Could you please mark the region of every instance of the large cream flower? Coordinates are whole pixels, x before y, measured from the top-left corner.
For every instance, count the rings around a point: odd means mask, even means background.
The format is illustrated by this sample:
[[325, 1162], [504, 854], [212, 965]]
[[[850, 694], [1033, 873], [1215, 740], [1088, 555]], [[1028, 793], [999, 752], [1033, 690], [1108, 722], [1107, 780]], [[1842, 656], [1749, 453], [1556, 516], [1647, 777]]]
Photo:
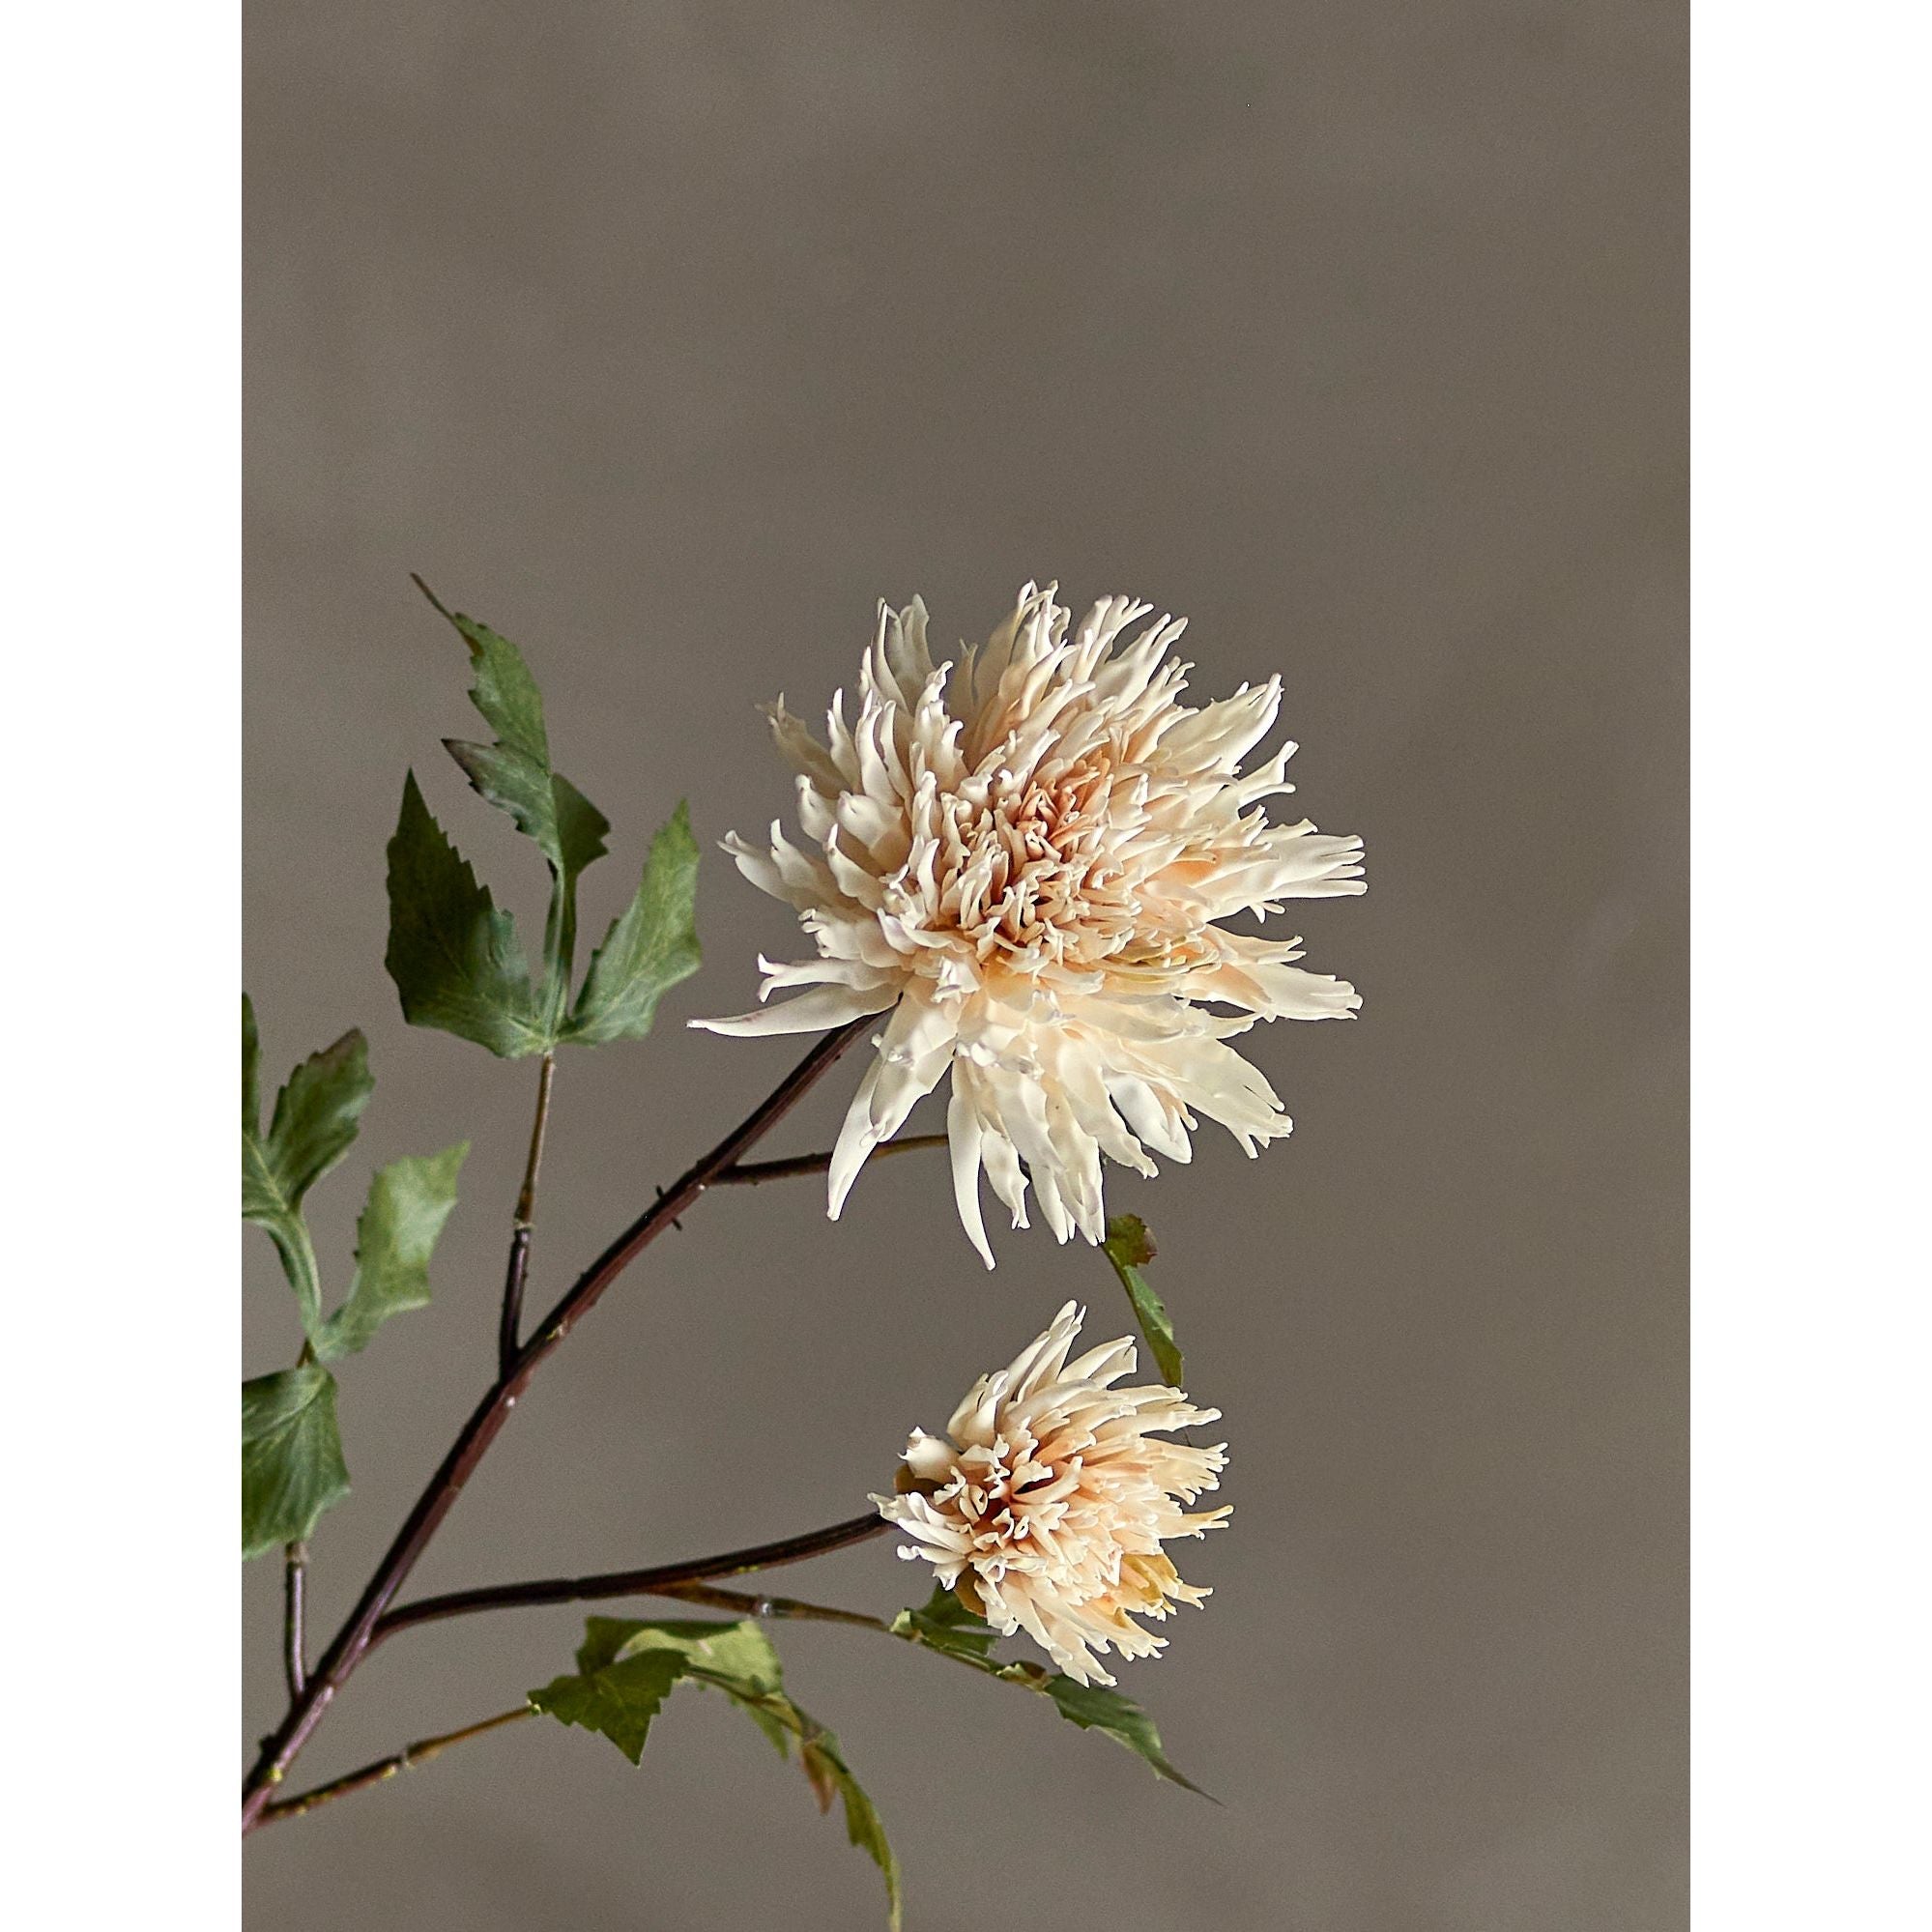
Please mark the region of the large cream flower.
[[1050, 1328], [1005, 1369], [975, 1383], [938, 1439], [914, 1430], [906, 1452], [902, 1494], [871, 1498], [883, 1515], [915, 1541], [900, 1556], [930, 1560], [940, 1582], [1003, 1633], [1025, 1630], [1078, 1682], [1113, 1683], [1092, 1654], [1113, 1650], [1125, 1658], [1156, 1654], [1166, 1643], [1133, 1621], [1135, 1614], [1164, 1619], [1175, 1603], [1198, 1604], [1210, 1592], [1182, 1583], [1161, 1543], [1223, 1524], [1227, 1508], [1188, 1515], [1177, 1505], [1217, 1487], [1226, 1445], [1203, 1449], [1158, 1439], [1152, 1434], [1218, 1421], [1219, 1410], [1197, 1408], [1167, 1386], [1111, 1388], [1136, 1369], [1136, 1345], [1124, 1338], [1067, 1362], [1085, 1313], [1069, 1301]]
[[692, 1023], [735, 1035], [811, 1031], [891, 1011], [835, 1149], [828, 1190], [834, 1219], [866, 1158], [951, 1069], [949, 1130], [958, 1208], [969, 1237], [992, 1267], [979, 1200], [980, 1168], [1023, 1227], [1028, 1175], [1055, 1236], [1104, 1237], [1102, 1155], [1150, 1175], [1154, 1151], [1185, 1163], [1197, 1112], [1223, 1122], [1250, 1153], [1292, 1125], [1266, 1079], [1226, 1043], [1258, 1020], [1345, 1018], [1361, 1001], [1347, 983], [1294, 967], [1300, 943], [1231, 933], [1215, 921], [1280, 911], [1282, 900], [1361, 893], [1360, 839], [1318, 835], [1310, 821], [1271, 825], [1261, 800], [1293, 791], [1283, 776], [1292, 742], [1245, 777], [1237, 767], [1275, 722], [1280, 678], [1196, 709], [1179, 703], [1188, 666], [1165, 659], [1185, 621], [1161, 618], [1120, 643], [1151, 607], [1117, 596], [1097, 604], [1069, 639], [1067, 610], [1028, 584], [1010, 618], [958, 668], [932, 665], [922, 603], [881, 619], [860, 672], [858, 716], [848, 726], [841, 692], [829, 711], [827, 749], [778, 703], [770, 712], [780, 748], [799, 771], [796, 811], [813, 852], [794, 848], [774, 822], [768, 854], [732, 835], [725, 845], [755, 885], [794, 907], [820, 956], [793, 966], [762, 961], [762, 1000], [780, 988], [810, 987], [800, 997], [741, 1017]]

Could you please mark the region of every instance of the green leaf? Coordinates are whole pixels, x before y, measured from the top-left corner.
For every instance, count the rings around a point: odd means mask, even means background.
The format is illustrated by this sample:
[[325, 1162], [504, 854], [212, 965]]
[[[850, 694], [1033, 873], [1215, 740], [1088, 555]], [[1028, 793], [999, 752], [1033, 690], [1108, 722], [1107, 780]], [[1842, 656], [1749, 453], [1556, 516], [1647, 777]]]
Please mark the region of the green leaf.
[[354, 1029], [327, 1049], [304, 1059], [278, 1092], [266, 1137], [259, 1131], [259, 1043], [252, 1004], [245, 995], [243, 1013], [242, 1218], [266, 1228], [275, 1242], [285, 1272], [296, 1294], [305, 1333], [313, 1338], [321, 1323], [319, 1272], [301, 1208], [307, 1190], [341, 1159], [358, 1135], [360, 1118], [373, 1090], [364, 1037]]
[[498, 737], [491, 746], [446, 739], [446, 745], [480, 795], [511, 816], [519, 828], [537, 843], [559, 876], [571, 879], [607, 850], [603, 842], [610, 823], [581, 793], [552, 770], [541, 694], [517, 647], [493, 629], [460, 613], [446, 614], [470, 649], [476, 680], [469, 696]]
[[1183, 1360], [1167, 1309], [1139, 1270], [1157, 1252], [1149, 1230], [1139, 1216], [1128, 1214], [1109, 1218], [1103, 1250], [1127, 1292], [1137, 1319], [1165, 1383], [1180, 1389], [1183, 1379]]
[[652, 1649], [676, 1648], [693, 1662], [729, 1675], [755, 1688], [779, 1687], [783, 1670], [764, 1631], [751, 1619], [723, 1624], [715, 1620], [628, 1620], [593, 1616], [586, 1620], [586, 1639], [577, 1652], [579, 1670], [589, 1672]]
[[698, 850], [690, 829], [687, 805], [682, 801], [653, 839], [635, 899], [614, 923], [592, 959], [573, 1013], [561, 1037], [586, 1045], [648, 1035], [661, 994], [697, 971], [702, 957], [694, 924]]
[[577, 1725], [606, 1737], [634, 1764], [639, 1762], [649, 1728], [671, 1688], [689, 1668], [689, 1658], [683, 1650], [669, 1646], [646, 1650], [632, 1657], [554, 1680], [551, 1684], [529, 1694], [533, 1705], [568, 1725]]
[[[903, 1926], [903, 1887], [899, 1865], [877, 1809], [847, 1765], [835, 1734], [818, 1724], [788, 1698], [782, 1699], [797, 1721], [800, 1762], [822, 1810], [828, 1810], [834, 1792], [841, 1798], [849, 1843], [864, 1852], [879, 1869], [887, 1891], [889, 1927], [896, 1932]], [[773, 1722], [786, 1730], [793, 1727], [775, 1716]], [[759, 1714], [747, 1703], [743, 1707], [756, 1717]]]
[[242, 1384], [242, 1484], [243, 1553], [245, 1560], [309, 1535], [320, 1515], [346, 1493], [350, 1484], [342, 1456], [334, 1403], [335, 1381], [327, 1369], [307, 1364]]
[[1175, 1769], [1164, 1753], [1157, 1728], [1144, 1710], [1117, 1691], [1099, 1686], [1083, 1686], [1063, 1675], [1053, 1675], [1042, 1687], [1067, 1719], [1081, 1727], [1100, 1730], [1143, 1759], [1161, 1776], [1203, 1797], [1209, 1796]]
[[964, 1608], [955, 1593], [938, 1587], [923, 1607], [900, 1611], [890, 1626], [892, 1633], [994, 1677], [1049, 1696], [1066, 1718], [1084, 1728], [1099, 1729], [1144, 1759], [1160, 1775], [1202, 1796], [1208, 1796], [1181, 1774], [1165, 1756], [1156, 1727], [1142, 1709], [1116, 1691], [1104, 1687], [1086, 1686], [1027, 1661], [1003, 1662], [990, 1654], [998, 1634], [990, 1625]]
[[553, 774], [552, 787], [556, 817], [559, 855], [565, 878], [573, 880], [593, 861], [607, 852], [604, 837], [610, 830], [610, 822], [590, 800], [561, 774]]
[[851, 1772], [835, 1735], [803, 1712], [783, 1688], [782, 1665], [764, 1629], [754, 1621], [637, 1621], [591, 1617], [577, 1655], [579, 1672], [530, 1693], [535, 1708], [609, 1738], [634, 1763], [639, 1762], [650, 1724], [671, 1689], [683, 1679], [723, 1693], [754, 1721], [782, 1756], [791, 1757], [793, 1745], [823, 1810], [835, 1796], [842, 1800], [849, 1842], [868, 1853], [885, 1879], [892, 1932], [902, 1926], [903, 1899], [899, 1867], [876, 1809]]
[[504, 1058], [545, 1051], [552, 1043], [536, 1007], [510, 913], [496, 909], [490, 894], [452, 846], [429, 811], [412, 771], [407, 778], [397, 828], [388, 847], [390, 927], [385, 964], [398, 991], [405, 1019], [412, 1024], [439, 1028], [480, 1045]]
[[998, 1669], [989, 1654], [998, 1635], [992, 1627], [964, 1607], [956, 1592], [939, 1585], [926, 1604], [917, 1609], [903, 1609], [891, 1623], [892, 1633], [967, 1663], [992, 1671]]
[[251, 1220], [299, 1210], [305, 1192], [341, 1159], [358, 1135], [360, 1118], [373, 1090], [365, 1040], [358, 1028], [301, 1063], [278, 1093], [266, 1138], [259, 1133], [255, 1092], [259, 1053], [251, 1004], [244, 999], [244, 1136], [243, 1214]]
[[708, 1621], [641, 1621], [590, 1617], [585, 1641], [577, 1653], [578, 1671], [531, 1693], [532, 1702], [541, 1711], [608, 1738], [634, 1763], [639, 1762], [650, 1724], [673, 1686], [696, 1667], [706, 1667], [743, 1687], [746, 1694], [759, 1695], [782, 1682], [777, 1658], [755, 1623], [724, 1624]]
[[399, 1159], [377, 1171], [358, 1224], [357, 1271], [347, 1299], [329, 1318], [316, 1341], [316, 1351], [326, 1362], [361, 1349], [387, 1318], [429, 1303], [428, 1265], [440, 1234], [456, 1202], [458, 1174], [470, 1145], [463, 1141], [432, 1157]]
[[499, 735], [491, 745], [446, 739], [446, 746], [480, 795], [501, 809], [544, 851], [555, 880], [546, 924], [542, 1009], [553, 1031], [567, 1006], [576, 931], [576, 882], [583, 869], [605, 853], [609, 822], [575, 787], [552, 769], [541, 695], [516, 645], [464, 614], [442, 611], [469, 647], [476, 678], [470, 694], [479, 713]]

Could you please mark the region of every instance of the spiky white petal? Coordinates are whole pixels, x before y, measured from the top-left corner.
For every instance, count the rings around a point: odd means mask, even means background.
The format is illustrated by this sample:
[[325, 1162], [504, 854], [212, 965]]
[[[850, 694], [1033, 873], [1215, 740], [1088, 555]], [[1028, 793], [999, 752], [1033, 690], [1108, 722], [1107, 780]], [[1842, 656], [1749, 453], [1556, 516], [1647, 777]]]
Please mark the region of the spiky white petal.
[[1205, 1449], [1161, 1439], [1162, 1434], [1219, 1420], [1220, 1411], [1194, 1407], [1181, 1393], [1164, 1386], [1114, 1388], [1137, 1369], [1136, 1345], [1124, 1338], [1067, 1361], [1085, 1313], [1070, 1301], [1042, 1335], [1005, 1369], [975, 1383], [952, 1417], [942, 1439], [915, 1429], [907, 1445], [901, 1493], [871, 1498], [880, 1514], [911, 1540], [899, 1554], [932, 1563], [938, 1582], [1006, 1635], [1024, 1629], [1074, 1680], [1112, 1685], [1095, 1654], [1154, 1655], [1166, 1645], [1133, 1618], [1165, 1619], [1176, 1603], [1199, 1604], [1210, 1591], [1182, 1583], [1161, 1544], [1220, 1526], [1230, 1513], [1226, 1507], [1190, 1514], [1179, 1506], [1216, 1488], [1226, 1460], [1225, 1444]]
[[1156, 1154], [1186, 1162], [1200, 1115], [1222, 1122], [1250, 1153], [1291, 1127], [1269, 1082], [1227, 1043], [1257, 1020], [1347, 1018], [1361, 1001], [1347, 983], [1295, 966], [1300, 944], [1227, 931], [1219, 921], [1281, 911], [1282, 901], [1362, 892], [1361, 840], [1318, 834], [1311, 822], [1270, 823], [1263, 800], [1293, 790], [1283, 776], [1291, 743], [1245, 776], [1238, 767], [1273, 727], [1282, 697], [1279, 678], [1196, 709], [1180, 703], [1188, 668], [1166, 655], [1185, 622], [1163, 616], [1127, 637], [1152, 608], [1117, 595], [1097, 604], [1069, 638], [1069, 611], [1030, 584], [989, 642], [955, 665], [931, 661], [923, 604], [885, 609], [860, 669], [855, 715], [835, 696], [823, 746], [778, 701], [769, 713], [779, 748], [796, 770], [798, 824], [814, 851], [793, 846], [774, 822], [767, 851], [731, 835], [725, 846], [753, 884], [794, 908], [818, 957], [763, 968], [761, 996], [800, 988], [789, 1001], [697, 1024], [738, 1035], [815, 1031], [889, 1012], [832, 1163], [828, 1207], [835, 1218], [867, 1157], [950, 1072], [955, 1197], [969, 1239], [992, 1266], [977, 1196], [980, 1171], [1023, 1227], [1028, 1181], [1056, 1238], [1104, 1236], [1103, 1157], [1150, 1174]]

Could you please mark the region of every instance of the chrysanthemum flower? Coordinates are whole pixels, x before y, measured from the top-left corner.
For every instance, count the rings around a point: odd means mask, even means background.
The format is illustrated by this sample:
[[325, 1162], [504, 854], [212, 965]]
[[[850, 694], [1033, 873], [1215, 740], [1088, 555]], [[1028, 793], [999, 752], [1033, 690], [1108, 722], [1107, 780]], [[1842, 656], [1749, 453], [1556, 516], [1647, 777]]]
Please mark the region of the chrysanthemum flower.
[[1127, 1658], [1156, 1654], [1166, 1643], [1132, 1620], [1137, 1614], [1164, 1620], [1175, 1603], [1198, 1604], [1210, 1592], [1182, 1582], [1161, 1544], [1224, 1523], [1226, 1507], [1190, 1515], [1178, 1506], [1217, 1487], [1226, 1447], [1197, 1448], [1155, 1435], [1219, 1420], [1220, 1411], [1196, 1407], [1168, 1386], [1112, 1388], [1136, 1370], [1136, 1345], [1124, 1337], [1067, 1362], [1085, 1313], [1069, 1301], [1050, 1328], [1005, 1369], [975, 1383], [938, 1439], [915, 1429], [906, 1450], [901, 1494], [872, 1497], [880, 1514], [916, 1541], [898, 1553], [932, 1562], [939, 1581], [1005, 1635], [1024, 1629], [1067, 1675], [1081, 1683], [1113, 1684], [1093, 1654], [1112, 1650]]
[[795, 908], [819, 954], [803, 964], [762, 966], [761, 1000], [781, 988], [809, 987], [798, 998], [741, 1017], [692, 1023], [742, 1035], [820, 1030], [890, 1011], [834, 1152], [828, 1189], [834, 1219], [867, 1156], [951, 1070], [949, 1131], [958, 1209], [969, 1237], [992, 1267], [979, 1200], [980, 1168], [1023, 1227], [1028, 1176], [1054, 1235], [1104, 1238], [1102, 1155], [1150, 1175], [1155, 1152], [1185, 1163], [1198, 1113], [1223, 1122], [1250, 1154], [1292, 1125], [1267, 1080], [1226, 1043], [1258, 1020], [1345, 1018], [1361, 1001], [1347, 983], [1294, 967], [1300, 943], [1228, 932], [1216, 921], [1281, 911], [1283, 900], [1361, 893], [1360, 839], [1318, 835], [1310, 821], [1271, 825], [1262, 800], [1293, 790], [1283, 776], [1292, 742], [1245, 777], [1237, 767], [1274, 724], [1280, 678], [1196, 709], [1179, 703], [1188, 666], [1165, 658], [1185, 621], [1163, 617], [1120, 642], [1151, 607], [1117, 596], [1097, 604], [1069, 639], [1069, 612], [1028, 584], [1011, 617], [958, 668], [931, 663], [923, 604], [886, 611], [860, 673], [858, 716], [848, 726], [839, 693], [822, 746], [778, 702], [770, 713], [780, 748], [797, 768], [797, 818], [815, 851], [796, 849], [774, 822], [768, 854], [733, 835], [725, 843], [748, 879]]

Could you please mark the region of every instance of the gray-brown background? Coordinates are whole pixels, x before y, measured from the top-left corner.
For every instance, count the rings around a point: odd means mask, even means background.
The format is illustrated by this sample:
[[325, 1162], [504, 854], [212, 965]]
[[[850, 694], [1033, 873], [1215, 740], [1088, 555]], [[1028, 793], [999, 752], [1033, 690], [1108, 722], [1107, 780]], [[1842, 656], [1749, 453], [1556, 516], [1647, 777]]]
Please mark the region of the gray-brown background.
[[[1118, 588], [1188, 614], [1199, 693], [1283, 670], [1305, 809], [1369, 841], [1370, 895], [1299, 909], [1312, 959], [1364, 989], [1359, 1024], [1264, 1029], [1252, 1042], [1300, 1126], [1254, 1165], [1210, 1128], [1196, 1167], [1112, 1192], [1154, 1223], [1197, 1396], [1226, 1409], [1235, 1524], [1187, 1564], [1218, 1595], [1127, 1681], [1222, 1807], [1203, 1805], [1030, 1701], [858, 1633], [785, 1632], [800, 1699], [838, 1727], [894, 1829], [922, 1932], [1005, 1924], [1543, 1932], [1675, 1927], [1683, 1918], [1684, 1279], [1683, 25], [1675, 0], [1303, 0], [1266, 5], [480, 4], [480, 0], [253, 0], [248, 25], [248, 975], [277, 1069], [353, 1023], [368, 1029], [380, 1083], [358, 1157], [314, 1201], [338, 1285], [367, 1161], [476, 1139], [429, 1311], [396, 1322], [342, 1378], [355, 1495], [316, 1538], [318, 1621], [331, 1628], [480, 1385], [533, 1071], [401, 1024], [383, 971], [382, 848], [410, 761], [466, 849], [533, 917], [535, 858], [463, 786], [436, 740], [472, 732], [460, 649], [408, 589], [408, 568], [523, 642], [545, 684], [559, 761], [616, 820], [615, 854], [586, 881], [592, 936], [626, 890], [649, 828], [687, 794], [703, 840], [761, 825], [788, 797], [752, 703], [784, 690], [807, 713], [852, 675], [876, 596], [926, 593], [941, 644], [985, 631], [1026, 575], [1057, 575], [1077, 604]], [[814, 1182], [709, 1201], [620, 1286], [542, 1378], [421, 1571], [421, 1586], [682, 1556], [850, 1514], [902, 1444], [1076, 1293], [1113, 1333], [1125, 1309], [1096, 1255], [1012, 1234], [988, 1278], [955, 1227], [940, 1169], [912, 1159], [869, 1172], [836, 1228]], [[249, 1845], [248, 1903], [264, 1928], [848, 1928], [879, 1922], [877, 1878], [747, 1725], [697, 1697], [671, 1708], [638, 1772], [588, 1736], [532, 1724]], [[536, 1256], [540, 1301], [792, 1060], [797, 1044], [721, 1042], [680, 1023], [749, 1003], [756, 950], [796, 950], [786, 915], [710, 855], [701, 892], [706, 970], [668, 999], [657, 1038], [562, 1061]], [[557, 1609], [424, 1631], [368, 1667], [303, 1764], [316, 1777], [505, 1703], [562, 1666], [578, 1618]], [[875, 1544], [789, 1576], [788, 1586], [884, 1611], [908, 1575]], [[286, 1361], [294, 1329], [266, 1243], [248, 1244], [246, 1366]], [[273, 1565], [247, 1575], [251, 1732], [277, 1709]], [[781, 1142], [822, 1145], [851, 1079], [841, 1073]]]

